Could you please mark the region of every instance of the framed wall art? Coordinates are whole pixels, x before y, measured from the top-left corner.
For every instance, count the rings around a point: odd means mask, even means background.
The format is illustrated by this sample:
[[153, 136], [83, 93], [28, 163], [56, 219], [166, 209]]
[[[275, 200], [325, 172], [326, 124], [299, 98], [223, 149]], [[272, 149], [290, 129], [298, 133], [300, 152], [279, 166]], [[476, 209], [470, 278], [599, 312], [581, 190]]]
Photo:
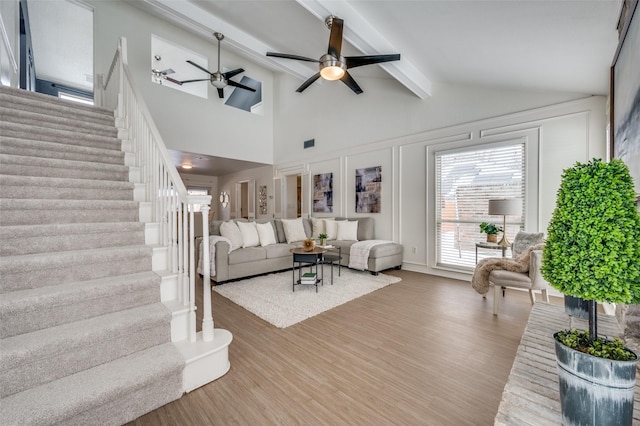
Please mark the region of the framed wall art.
[[325, 173], [323, 174], [317, 174], [313, 176], [313, 212], [329, 213], [333, 213], [333, 173]]
[[356, 213], [380, 213], [381, 207], [382, 166], [365, 168], [355, 170], [355, 209]]
[[610, 147], [611, 157], [623, 160], [630, 170], [634, 183], [636, 194], [636, 200], [640, 200], [640, 47], [640, 18], [638, 10], [638, 0], [626, 0], [622, 9], [619, 26], [621, 27], [618, 47], [616, 51], [611, 69], [610, 130]]

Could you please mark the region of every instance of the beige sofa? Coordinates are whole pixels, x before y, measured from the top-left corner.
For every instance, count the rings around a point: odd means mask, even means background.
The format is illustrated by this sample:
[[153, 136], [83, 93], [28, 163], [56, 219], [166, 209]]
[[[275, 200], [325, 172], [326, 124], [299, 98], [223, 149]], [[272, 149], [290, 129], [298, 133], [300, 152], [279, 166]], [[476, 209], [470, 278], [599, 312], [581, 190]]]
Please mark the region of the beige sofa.
[[[257, 219], [256, 223], [272, 223], [277, 243], [263, 246], [240, 248], [229, 252], [229, 244], [225, 241], [217, 241], [213, 248], [215, 252], [212, 269], [216, 270], [211, 275], [211, 280], [219, 284], [227, 281], [289, 269], [293, 266], [291, 249], [302, 244], [301, 242], [287, 243], [283, 225], [281, 219]], [[400, 269], [402, 264], [402, 245], [393, 242], [372, 246], [367, 262], [367, 270], [376, 275], [381, 271], [393, 268]], [[355, 219], [335, 218], [339, 220], [358, 220], [357, 235], [359, 241], [374, 239], [374, 219], [370, 217], [360, 217]], [[357, 241], [328, 240], [328, 244], [338, 247], [342, 247], [342, 266], [349, 266], [350, 247]], [[211, 221], [210, 226], [210, 235], [219, 237], [221, 221]], [[311, 237], [312, 233], [311, 219], [302, 218], [304, 230], [307, 237]]]

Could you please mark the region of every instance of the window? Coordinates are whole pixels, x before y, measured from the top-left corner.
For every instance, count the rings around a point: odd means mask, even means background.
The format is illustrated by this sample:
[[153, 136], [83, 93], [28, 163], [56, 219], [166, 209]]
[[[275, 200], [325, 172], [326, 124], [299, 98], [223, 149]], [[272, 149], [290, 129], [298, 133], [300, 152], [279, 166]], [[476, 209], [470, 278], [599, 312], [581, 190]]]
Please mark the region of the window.
[[[476, 147], [457, 150], [436, 152], [436, 243], [437, 265], [462, 270], [469, 270], [475, 266], [475, 242], [486, 241], [486, 235], [479, 232], [479, 224], [484, 221], [492, 222], [502, 226], [503, 216], [488, 216], [488, 199], [519, 198], [523, 201], [522, 215], [518, 216], [507, 216], [507, 234], [511, 241], [519, 229], [523, 228], [525, 216], [524, 202], [525, 198], [525, 147], [523, 141], [513, 141], [480, 149]], [[477, 255], [496, 255], [483, 251]]]

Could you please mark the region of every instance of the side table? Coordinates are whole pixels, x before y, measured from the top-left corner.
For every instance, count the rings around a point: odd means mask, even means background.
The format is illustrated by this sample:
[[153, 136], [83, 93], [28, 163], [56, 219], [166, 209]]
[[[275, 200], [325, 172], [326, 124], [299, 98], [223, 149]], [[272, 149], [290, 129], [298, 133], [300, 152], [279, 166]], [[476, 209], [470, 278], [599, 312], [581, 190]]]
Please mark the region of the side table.
[[479, 243], [475, 243], [475, 257], [476, 265], [478, 262], [478, 248], [484, 249], [497, 250], [501, 250], [502, 252], [502, 256], [504, 259], [507, 247], [508, 246], [502, 246], [496, 243], [485, 242], [481, 242]]
[[[318, 284], [322, 283], [323, 277], [323, 255], [327, 250], [317, 247], [310, 251], [306, 251], [301, 248], [294, 248], [290, 250], [293, 260], [292, 271], [293, 291], [295, 291], [295, 285], [315, 285], [317, 293], [318, 291]], [[314, 282], [308, 284], [302, 282], [302, 274], [303, 264], [309, 264], [309, 271], [316, 273]], [[296, 262], [298, 265], [298, 276], [297, 281], [295, 276]], [[318, 265], [320, 265], [320, 275], [318, 275]]]

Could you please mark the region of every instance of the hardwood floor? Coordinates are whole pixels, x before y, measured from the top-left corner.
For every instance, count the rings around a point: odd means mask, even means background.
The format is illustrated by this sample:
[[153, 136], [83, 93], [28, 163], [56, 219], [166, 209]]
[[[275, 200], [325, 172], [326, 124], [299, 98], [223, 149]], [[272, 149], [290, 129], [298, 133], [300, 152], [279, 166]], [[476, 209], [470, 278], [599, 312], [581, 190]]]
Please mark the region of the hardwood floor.
[[492, 425], [531, 307], [526, 291], [507, 290], [505, 300], [501, 301], [499, 317], [492, 316], [492, 294], [484, 299], [471, 288], [469, 283], [405, 271], [387, 271], [403, 280], [285, 329], [278, 329], [213, 292], [215, 326], [232, 331], [234, 338], [229, 350], [231, 369], [225, 376], [193, 392], [134, 421], [130, 425], [468, 425]]

